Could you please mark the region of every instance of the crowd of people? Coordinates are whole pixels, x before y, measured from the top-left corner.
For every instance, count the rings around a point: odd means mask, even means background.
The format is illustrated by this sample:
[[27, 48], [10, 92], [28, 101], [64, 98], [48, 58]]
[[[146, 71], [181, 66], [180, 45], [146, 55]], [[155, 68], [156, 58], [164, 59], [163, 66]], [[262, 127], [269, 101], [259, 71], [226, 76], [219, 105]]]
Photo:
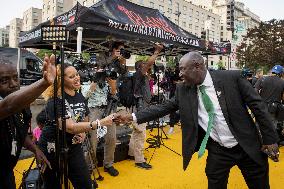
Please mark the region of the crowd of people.
[[[153, 167], [146, 162], [144, 155], [144, 144], [146, 137], [146, 123], [166, 115], [170, 114], [170, 133], [174, 132], [172, 127], [180, 120], [182, 128], [183, 169], [187, 168], [193, 154], [197, 152], [200, 159], [208, 149], [208, 154], [205, 172], [208, 179], [208, 188], [213, 189], [227, 188], [228, 177], [231, 168], [237, 165], [241, 171], [249, 188], [269, 189], [269, 170], [268, 157], [274, 161], [278, 161], [279, 153], [278, 145], [281, 134], [284, 134], [281, 111], [283, 98], [284, 83], [282, 79], [283, 67], [279, 65], [273, 66], [271, 76], [262, 76], [262, 70], [258, 70], [256, 75], [250, 83], [239, 71], [215, 70], [207, 70], [202, 55], [197, 52], [189, 52], [181, 58], [178, 66], [179, 74], [165, 81], [171, 81], [169, 89], [170, 98], [164, 102], [150, 105], [152, 96], [151, 87], [153, 81], [149, 75], [149, 71], [164, 48], [162, 44], [155, 44], [153, 54], [145, 61], [136, 61], [135, 66], [133, 93], [135, 100], [133, 111], [125, 111], [116, 113], [119, 101], [117, 93], [122, 77], [127, 76], [126, 58], [122, 51], [125, 47], [124, 42], [113, 42], [107, 53], [102, 53], [97, 56], [96, 70], [104, 70], [107, 65], [116, 64], [116, 76], [109, 74], [81, 85], [79, 69], [70, 64], [56, 65], [55, 55], [45, 56], [43, 70], [43, 78], [35, 83], [20, 90], [18, 75], [15, 63], [0, 59], [0, 118], [1, 126], [0, 130], [1, 140], [0, 150], [4, 161], [0, 161], [0, 188], [15, 189], [15, 181], [13, 170], [19, 158], [21, 148], [25, 147], [35, 153], [38, 165], [43, 173], [44, 189], [51, 189], [61, 188], [57, 173], [60, 168], [56, 156], [56, 131], [62, 132], [62, 127], [66, 127], [68, 177], [75, 189], [90, 189], [99, 187], [91, 178], [82, 147], [85, 140], [89, 140], [93, 151], [96, 152], [99, 139], [104, 137], [104, 171], [113, 176], [119, 176], [119, 171], [114, 166], [114, 158], [116, 143], [116, 125], [132, 122], [134, 126], [129, 145], [129, 157], [133, 159], [136, 167], [148, 170]], [[27, 135], [31, 117], [29, 105], [41, 94], [46, 101], [46, 105], [37, 117], [37, 126], [33, 133], [33, 140]], [[64, 80], [63, 93], [62, 95], [60, 81]], [[281, 127], [280, 135], [276, 133], [277, 128]], [[60, 78], [62, 69], [64, 77]], [[249, 114], [248, 107], [254, 115]], [[57, 86], [57, 93], [53, 92]], [[96, 153], [92, 153], [95, 160]], [[62, 125], [62, 119], [66, 124]]]

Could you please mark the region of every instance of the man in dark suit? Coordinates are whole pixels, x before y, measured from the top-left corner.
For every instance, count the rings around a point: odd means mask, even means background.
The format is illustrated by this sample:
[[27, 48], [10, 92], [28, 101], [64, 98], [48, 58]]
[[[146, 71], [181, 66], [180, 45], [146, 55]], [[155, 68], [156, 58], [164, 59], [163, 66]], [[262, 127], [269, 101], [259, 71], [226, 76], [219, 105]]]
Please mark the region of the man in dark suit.
[[[180, 74], [184, 82], [177, 85], [175, 97], [163, 104], [152, 106], [132, 115], [117, 115], [115, 119], [117, 121], [125, 122], [133, 120], [140, 124], [168, 114], [179, 109], [182, 127], [182, 138], [183, 168], [186, 169], [194, 152], [198, 151], [199, 158], [204, 154], [205, 145], [208, 150], [206, 173], [208, 180], [208, 188], [213, 189], [220, 189], [227, 188], [227, 184], [230, 170], [235, 164], [239, 167], [244, 177], [249, 188], [262, 189], [269, 189], [268, 164], [267, 154], [273, 161], [278, 161], [279, 153], [277, 143], [278, 139], [270, 117], [264, 104], [260, 97], [248, 81], [242, 77], [240, 72], [236, 71], [207, 71], [202, 56], [197, 52], [190, 52], [183, 56], [179, 63]], [[259, 131], [247, 110], [247, 105], [250, 108], [259, 124]]]

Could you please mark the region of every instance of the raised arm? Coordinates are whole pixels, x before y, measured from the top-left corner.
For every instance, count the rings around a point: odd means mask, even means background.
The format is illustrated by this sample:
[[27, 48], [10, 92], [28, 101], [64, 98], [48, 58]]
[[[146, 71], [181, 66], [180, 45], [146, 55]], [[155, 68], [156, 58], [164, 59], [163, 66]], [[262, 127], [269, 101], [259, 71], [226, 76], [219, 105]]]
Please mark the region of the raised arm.
[[[47, 55], [44, 60], [43, 73], [43, 78], [29, 86], [26, 87], [10, 94], [3, 98], [3, 100], [0, 100], [0, 119], [3, 119], [29, 106], [37, 97], [41, 95], [41, 94], [48, 86], [52, 84], [55, 78], [56, 73], [55, 62], [55, 56], [53, 55], [49, 58]], [[15, 80], [11, 81], [6, 81], [9, 82], [19, 82], [19, 79]]]
[[156, 58], [158, 57], [160, 53], [163, 48], [163, 45], [159, 44], [155, 45], [155, 50], [152, 56], [148, 58], [147, 63], [146, 62], [145, 66], [143, 66], [141, 70], [143, 75], [145, 75], [147, 72], [155, 62]]

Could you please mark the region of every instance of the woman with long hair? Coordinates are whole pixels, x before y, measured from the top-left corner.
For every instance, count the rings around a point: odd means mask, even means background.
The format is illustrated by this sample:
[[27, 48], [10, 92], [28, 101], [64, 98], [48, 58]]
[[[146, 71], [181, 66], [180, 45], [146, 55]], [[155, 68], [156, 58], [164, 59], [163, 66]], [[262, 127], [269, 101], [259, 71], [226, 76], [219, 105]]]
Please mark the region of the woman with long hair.
[[[54, 101], [56, 98], [56, 106], [58, 114], [58, 123], [61, 133], [61, 120], [62, 118], [66, 119], [66, 138], [68, 150], [67, 160], [68, 162], [68, 177], [75, 189], [91, 189], [97, 186], [92, 186], [92, 182], [84, 156], [81, 144], [84, 140], [86, 132], [97, 129], [100, 124], [104, 126], [112, 126], [112, 115], [109, 116], [100, 120], [93, 120], [89, 121], [88, 115], [89, 111], [86, 101], [82, 94], [77, 91], [80, 89], [80, 77], [76, 69], [72, 65], [64, 64], [64, 90], [65, 102], [62, 101], [61, 86], [61, 69], [59, 64], [57, 67], [57, 71], [58, 75], [57, 80], [58, 88], [57, 97], [54, 99], [54, 86], [50, 86], [42, 95], [47, 101], [46, 110], [48, 121], [43, 129], [39, 142], [40, 147], [51, 163], [52, 169], [48, 168], [47, 167], [43, 175], [45, 189], [56, 189], [60, 187], [58, 176], [56, 173], [58, 169], [58, 164], [55, 155], [55, 151], [60, 149], [55, 149], [56, 129], [56, 124], [54, 108]], [[63, 102], [65, 105], [65, 111], [63, 114], [61, 106]]]

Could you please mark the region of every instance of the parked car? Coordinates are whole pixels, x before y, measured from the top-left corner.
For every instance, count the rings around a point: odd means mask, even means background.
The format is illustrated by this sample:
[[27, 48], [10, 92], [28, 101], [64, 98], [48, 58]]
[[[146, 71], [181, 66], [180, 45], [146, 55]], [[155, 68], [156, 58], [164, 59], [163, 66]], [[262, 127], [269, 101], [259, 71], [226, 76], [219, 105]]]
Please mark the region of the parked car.
[[6, 48], [0, 47], [0, 57], [1, 57], [10, 61], [16, 64], [17, 64], [18, 74], [19, 72], [20, 81], [21, 85], [29, 85], [42, 78], [42, 69], [43, 63], [41, 59], [31, 52], [27, 50], [18, 48]]

